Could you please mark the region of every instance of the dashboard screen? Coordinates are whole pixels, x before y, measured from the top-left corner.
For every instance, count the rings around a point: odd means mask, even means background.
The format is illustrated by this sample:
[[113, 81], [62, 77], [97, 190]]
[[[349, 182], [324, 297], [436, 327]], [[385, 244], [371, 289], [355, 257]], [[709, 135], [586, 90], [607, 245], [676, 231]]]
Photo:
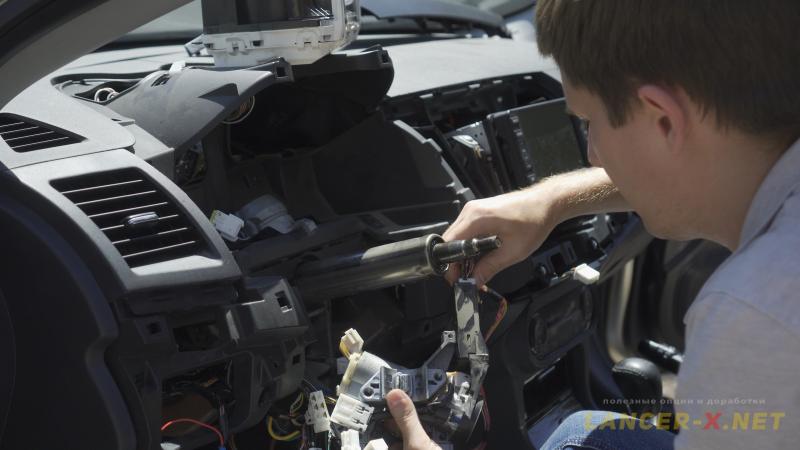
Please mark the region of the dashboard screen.
[[553, 175], [574, 170], [584, 166], [584, 159], [572, 120], [566, 113], [565, 99], [559, 99], [512, 110], [511, 119], [519, 128], [526, 147], [523, 151], [528, 155], [536, 180]]

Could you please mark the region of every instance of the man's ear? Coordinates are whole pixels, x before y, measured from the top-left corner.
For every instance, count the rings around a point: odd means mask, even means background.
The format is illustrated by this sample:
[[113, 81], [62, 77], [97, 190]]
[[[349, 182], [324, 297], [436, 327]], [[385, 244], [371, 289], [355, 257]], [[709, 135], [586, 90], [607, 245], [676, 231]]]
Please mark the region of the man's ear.
[[683, 147], [687, 136], [689, 122], [689, 118], [684, 99], [680, 92], [650, 84], [641, 86], [637, 91], [638, 97], [642, 104], [648, 120], [652, 120], [658, 131], [665, 141], [666, 145], [672, 150], [677, 150]]

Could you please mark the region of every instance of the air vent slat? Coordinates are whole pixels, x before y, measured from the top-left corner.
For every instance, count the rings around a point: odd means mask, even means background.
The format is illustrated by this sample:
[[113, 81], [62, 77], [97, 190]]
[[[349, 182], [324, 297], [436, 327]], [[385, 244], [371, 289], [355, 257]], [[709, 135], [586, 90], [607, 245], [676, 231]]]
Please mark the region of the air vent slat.
[[115, 202], [123, 200], [133, 200], [146, 196], [150, 196], [158, 192], [155, 190], [151, 190], [149, 191], [139, 192], [135, 193], [105, 198], [100, 198], [95, 200], [91, 200], [80, 202], [76, 202], [76, 205], [82, 208], [90, 206], [95, 206], [111, 202]]
[[131, 268], [203, 253], [206, 249], [200, 233], [182, 210], [162, 189], [136, 169], [121, 170], [54, 181], [53, 186], [75, 204], [99, 227]]
[[[2, 122], [4, 123], [0, 123], [0, 136], [4, 133], [8, 132], [8, 130], [12, 130], [25, 127], [29, 125], [23, 122]], [[32, 126], [33, 129], [36, 126]]]
[[[123, 225], [112, 225], [114, 226], [110, 226], [102, 228], [100, 230], [107, 234], [114, 231], [123, 229], [126, 227]], [[179, 216], [176, 214], [168, 216], [158, 218], [160, 222], [163, 222], [178, 218]]]
[[192, 246], [198, 243], [195, 241], [189, 241], [169, 246], [152, 249], [136, 253], [128, 254], [123, 256], [124, 259], [128, 260], [130, 259], [167, 251], [183, 247]]
[[64, 195], [68, 197], [73, 194], [98, 191], [103, 190], [114, 187], [122, 187], [133, 184], [139, 183], [143, 183], [145, 181], [141, 179], [137, 179], [135, 180], [125, 181], [117, 183], [107, 184], [99, 186], [95, 186], [75, 189], [62, 192], [60, 192]]
[[188, 227], [182, 227], [180, 228], [167, 230], [152, 234], [143, 236], [124, 239], [112, 242], [115, 246], [119, 246], [124, 244], [135, 243], [141, 243], [147, 240], [157, 239], [170, 236], [179, 233], [190, 230]]
[[17, 135], [24, 135], [28, 132], [35, 132], [41, 129], [37, 126], [29, 125], [22, 123], [7, 125], [6, 128], [0, 128], [0, 137], [7, 141]]
[[17, 151], [21, 152], [37, 150], [48, 148], [61, 145], [65, 145], [66, 141], [70, 139], [66, 137], [61, 137], [51, 140], [32, 143], [22, 144], [12, 147]]
[[0, 138], [13, 150], [19, 152], [26, 152], [72, 144], [79, 142], [84, 139], [78, 136], [56, 129], [46, 125], [35, 123], [26, 119], [6, 114], [0, 114]]
[[157, 207], [162, 206], [168, 205], [168, 202], [161, 202], [159, 203], [151, 204], [118, 210], [106, 212], [95, 214], [88, 216], [93, 220], [99, 219], [108, 216], [127, 214], [131, 214], [139, 211], [157, 208]]
[[17, 142], [26, 141], [39, 142], [50, 139], [50, 136], [59, 136], [56, 132], [48, 130], [44, 130], [36, 128], [31, 129], [25, 129], [7, 133], [2, 136], [8, 145], [16, 145]]

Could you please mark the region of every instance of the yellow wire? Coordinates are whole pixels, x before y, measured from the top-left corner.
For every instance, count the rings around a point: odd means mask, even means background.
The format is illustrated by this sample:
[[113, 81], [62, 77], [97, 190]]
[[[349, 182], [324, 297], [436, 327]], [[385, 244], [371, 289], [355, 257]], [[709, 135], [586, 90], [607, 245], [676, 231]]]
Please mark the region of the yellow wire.
[[304, 395], [302, 391], [301, 391], [296, 399], [292, 404], [289, 411], [290, 412], [289, 416], [293, 416], [297, 415], [297, 412], [300, 408], [304, 399]]
[[291, 441], [295, 439], [300, 435], [300, 431], [295, 431], [289, 434], [283, 436], [276, 434], [273, 428], [273, 418], [269, 415], [267, 422], [267, 430], [270, 436], [273, 440], [286, 442], [287, 441]]
[[340, 341], [339, 348], [340, 352], [347, 358], [351, 357], [350, 356], [350, 353], [345, 345], [343, 341]]

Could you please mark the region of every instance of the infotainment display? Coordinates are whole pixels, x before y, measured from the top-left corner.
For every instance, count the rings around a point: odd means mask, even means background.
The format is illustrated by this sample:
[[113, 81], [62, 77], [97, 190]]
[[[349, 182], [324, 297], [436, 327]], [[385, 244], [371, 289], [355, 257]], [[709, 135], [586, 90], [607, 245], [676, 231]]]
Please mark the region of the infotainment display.
[[504, 167], [500, 169], [509, 176], [506, 181], [511, 189], [524, 187], [551, 175], [570, 171], [586, 166], [585, 153], [574, 122], [567, 112], [564, 98], [538, 103], [489, 115], [485, 125], [492, 139], [495, 153], [500, 155], [499, 161]]

